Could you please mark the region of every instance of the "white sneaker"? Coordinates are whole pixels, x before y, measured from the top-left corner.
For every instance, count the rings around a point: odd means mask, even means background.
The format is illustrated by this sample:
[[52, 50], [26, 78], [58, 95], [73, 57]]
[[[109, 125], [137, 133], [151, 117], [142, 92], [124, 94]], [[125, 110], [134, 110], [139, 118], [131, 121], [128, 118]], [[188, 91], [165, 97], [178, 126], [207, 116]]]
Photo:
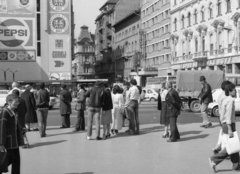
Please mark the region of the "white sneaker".
[[89, 140], [91, 140], [91, 137], [87, 137], [89, 136], [85, 137]]
[[209, 162], [210, 166], [215, 173], [216, 173], [216, 164], [210, 159], [212, 158], [209, 158]]

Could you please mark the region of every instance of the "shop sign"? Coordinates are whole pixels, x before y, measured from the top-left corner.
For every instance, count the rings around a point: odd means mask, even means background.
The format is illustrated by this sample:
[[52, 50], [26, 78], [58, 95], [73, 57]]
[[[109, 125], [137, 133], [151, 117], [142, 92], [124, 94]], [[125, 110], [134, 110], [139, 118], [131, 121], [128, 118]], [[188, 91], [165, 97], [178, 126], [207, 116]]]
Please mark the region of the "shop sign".
[[60, 73], [49, 73], [49, 80], [71, 80], [71, 73], [67, 72], [64, 72]]
[[157, 67], [145, 67], [144, 66], [143, 71], [158, 71]]
[[36, 55], [35, 51], [0, 51], [0, 62], [2, 61], [6, 62], [7, 61], [26, 61], [24, 62], [31, 61], [35, 61], [36, 59]]
[[227, 58], [217, 59], [209, 60], [207, 61], [207, 65], [210, 66], [219, 65], [223, 65], [232, 63], [232, 57]]
[[181, 64], [180, 67], [182, 69], [194, 68], [198, 67], [198, 63], [196, 62], [193, 62], [189, 63]]

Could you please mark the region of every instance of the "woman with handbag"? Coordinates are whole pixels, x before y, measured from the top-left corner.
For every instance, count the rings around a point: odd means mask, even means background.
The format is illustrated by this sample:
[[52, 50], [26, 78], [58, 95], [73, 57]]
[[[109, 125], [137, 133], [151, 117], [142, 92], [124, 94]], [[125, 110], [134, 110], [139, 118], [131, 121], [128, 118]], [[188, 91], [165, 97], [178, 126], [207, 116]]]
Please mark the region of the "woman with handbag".
[[[236, 131], [236, 123], [235, 110], [235, 106], [234, 97], [236, 96], [236, 92], [235, 85], [231, 83], [225, 86], [225, 94], [226, 96], [222, 102], [221, 111], [222, 112], [220, 120], [222, 124], [222, 133], [229, 136], [229, 138], [233, 138], [234, 134], [232, 133]], [[210, 166], [215, 173], [216, 171], [216, 166], [220, 163], [230, 155], [231, 162], [233, 163], [232, 170], [235, 171], [240, 171], [239, 160], [239, 152], [234, 153], [232, 154], [228, 154], [226, 148], [227, 147], [222, 147], [221, 151], [218, 153], [210, 157], [209, 160]]]
[[85, 129], [85, 124], [84, 111], [86, 110], [86, 106], [85, 91], [84, 85], [77, 84], [77, 89], [80, 91], [77, 93], [77, 97], [76, 102], [77, 102], [75, 106], [75, 110], [78, 112], [77, 115], [77, 121], [75, 127], [76, 128], [72, 131], [75, 132], [80, 131], [84, 131]]
[[[8, 165], [12, 165], [12, 170], [11, 174], [20, 174], [20, 157], [19, 146], [20, 146], [24, 145], [24, 141], [22, 136], [22, 132], [20, 126], [18, 122], [18, 119], [15, 112], [19, 103], [19, 97], [13, 94], [9, 94], [6, 98], [6, 102], [8, 105], [7, 107], [3, 109], [2, 113], [0, 115], [0, 153], [3, 153], [6, 149], [8, 156]], [[0, 169], [3, 170], [2, 166], [0, 166]], [[3, 172], [5, 172], [4, 171], [0, 171]]]

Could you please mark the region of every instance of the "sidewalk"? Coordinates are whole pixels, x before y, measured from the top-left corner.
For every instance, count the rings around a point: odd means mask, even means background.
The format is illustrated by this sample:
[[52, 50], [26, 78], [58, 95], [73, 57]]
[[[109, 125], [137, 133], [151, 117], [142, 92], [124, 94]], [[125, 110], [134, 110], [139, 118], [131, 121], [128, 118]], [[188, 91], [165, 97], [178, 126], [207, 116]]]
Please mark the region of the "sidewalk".
[[[200, 128], [200, 123], [186, 124], [178, 125], [182, 140], [175, 143], [168, 143], [162, 137], [163, 131], [163, 127], [158, 124], [153, 124], [141, 125], [141, 134], [137, 136], [130, 136], [123, 132], [128, 128], [125, 127], [117, 136], [113, 136], [109, 139], [100, 141], [92, 140], [86, 140], [86, 132], [72, 133], [72, 129], [60, 129], [57, 127], [48, 127], [47, 132], [47, 137], [40, 139], [38, 132], [30, 132], [27, 134], [31, 147], [30, 149], [21, 149], [21, 174], [161, 174], [209, 174], [213, 173], [208, 162], [209, 156], [213, 154], [211, 150], [216, 143], [220, 127], [215, 122], [213, 127], [208, 129]], [[222, 174], [227, 174], [231, 173], [231, 162], [227, 160], [217, 166], [217, 170]], [[240, 124], [237, 122], [237, 129], [240, 133]], [[95, 131], [93, 131], [93, 138], [95, 138]]]

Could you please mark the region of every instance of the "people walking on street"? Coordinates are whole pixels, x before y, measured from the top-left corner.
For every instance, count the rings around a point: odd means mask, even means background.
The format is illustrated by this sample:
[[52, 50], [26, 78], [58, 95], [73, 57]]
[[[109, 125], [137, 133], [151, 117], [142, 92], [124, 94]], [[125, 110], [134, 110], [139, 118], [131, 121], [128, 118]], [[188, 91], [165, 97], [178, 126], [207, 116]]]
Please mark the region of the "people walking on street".
[[67, 89], [67, 87], [64, 83], [61, 87], [60, 98], [60, 111], [62, 123], [62, 126], [59, 128], [70, 128], [71, 123], [70, 122], [70, 115], [72, 112], [71, 106], [72, 98], [71, 94]]
[[103, 96], [103, 92], [102, 83], [101, 81], [97, 81], [94, 86], [87, 91], [85, 95], [85, 97], [89, 97], [88, 110], [88, 124], [87, 137], [85, 137], [89, 140], [91, 140], [92, 132], [93, 118], [95, 118], [95, 123], [96, 129], [95, 127], [96, 133], [96, 140], [102, 140], [102, 138], [100, 136], [100, 114], [103, 103], [102, 100]]
[[19, 103], [19, 98], [18, 96], [13, 94], [9, 94], [6, 98], [7, 107], [3, 109], [2, 114], [0, 114], [0, 152], [4, 152], [6, 150], [8, 154], [8, 164], [13, 166], [12, 167], [11, 173], [14, 174], [20, 174], [20, 156], [19, 147], [25, 144], [22, 136], [22, 132], [19, 124], [17, 116], [15, 112]]
[[117, 134], [119, 130], [123, 129], [122, 128], [122, 121], [123, 121], [122, 117], [121, 110], [124, 106], [123, 94], [122, 96], [121, 91], [120, 86], [116, 85], [113, 87], [112, 96], [113, 107], [112, 112], [112, 118], [111, 133], [113, 134]]
[[133, 78], [130, 82], [131, 86], [129, 90], [129, 94], [130, 102], [128, 107], [130, 110], [130, 112], [128, 112], [133, 114], [130, 116], [131, 122], [130, 120], [131, 126], [131, 131], [129, 133], [130, 135], [139, 134], [139, 117], [138, 112], [139, 108], [140, 92], [137, 86], [137, 81], [134, 79]]
[[37, 109], [37, 113], [39, 128], [40, 137], [45, 137], [46, 135], [47, 117], [48, 117], [49, 103], [50, 100], [49, 93], [45, 88], [45, 83], [41, 82], [39, 85], [40, 90], [38, 92], [36, 104]]
[[36, 110], [36, 101], [35, 101], [33, 93], [30, 92], [31, 88], [30, 85], [26, 85], [25, 87], [25, 91], [22, 93], [21, 98], [25, 100], [27, 107], [27, 112], [25, 117], [25, 121], [28, 131], [31, 131], [31, 124], [38, 123], [37, 115]]
[[204, 76], [200, 76], [200, 82], [202, 85], [201, 93], [200, 94], [198, 98], [199, 98], [201, 105], [201, 112], [203, 120], [203, 122], [201, 126], [202, 127], [207, 128], [211, 126], [212, 126], [212, 124], [209, 119], [208, 117], [207, 110], [209, 103], [213, 102], [212, 94], [212, 90], [210, 85], [206, 82], [206, 78]]
[[27, 131], [25, 123], [25, 116], [27, 112], [27, 108], [25, 100], [24, 100], [20, 97], [19, 96], [19, 91], [15, 89], [15, 90], [12, 91], [12, 95], [13, 94], [19, 97], [19, 103], [15, 111], [17, 115], [18, 121], [21, 128], [22, 133], [24, 141], [24, 145], [23, 148], [28, 148], [30, 147], [27, 137], [26, 133]]
[[109, 88], [108, 89], [108, 84], [106, 81], [104, 84], [104, 89], [102, 102], [103, 102], [102, 108], [102, 112], [101, 123], [103, 126], [103, 138], [104, 140], [108, 138], [110, 138], [111, 134], [110, 133], [110, 125], [112, 122], [112, 113], [113, 105], [111, 92]]
[[20, 95], [21, 98], [21, 94], [24, 92], [20, 89], [20, 84], [17, 82], [13, 82], [12, 85], [12, 90], [9, 91], [8, 94], [12, 94], [12, 92], [15, 88], [16, 89], [19, 91]]
[[75, 108], [75, 109], [77, 112], [77, 121], [75, 127], [73, 131], [74, 132], [81, 131], [79, 130], [84, 131], [85, 129], [85, 123], [84, 112], [86, 109], [86, 102], [85, 93], [85, 89], [83, 85], [78, 84], [77, 87], [78, 91], [76, 101], [77, 102]]
[[219, 117], [219, 121], [221, 128], [219, 134], [218, 142], [217, 143], [215, 147], [214, 149], [213, 147], [213, 152], [216, 153], [217, 153], [221, 150], [222, 138], [222, 124], [220, 120], [221, 120], [222, 114], [222, 105], [223, 101], [227, 96], [225, 94], [225, 86], [232, 83], [229, 81], [223, 81], [221, 85], [221, 87], [222, 91], [217, 100], [218, 105]]
[[171, 133], [169, 138], [170, 139], [166, 141], [168, 142], [176, 142], [179, 138], [180, 140], [180, 136], [177, 125], [177, 119], [180, 114], [181, 106], [182, 108], [182, 103], [177, 91], [174, 90], [171, 82], [169, 81], [167, 82], [166, 83], [166, 88], [168, 91], [167, 95], [166, 96], [167, 113], [166, 113], [167, 115], [165, 116], [169, 117], [170, 123], [170, 127]]
[[[237, 131], [236, 130], [236, 123], [235, 108], [235, 104], [234, 97], [236, 97], [236, 92], [235, 85], [233, 84], [229, 84], [225, 86], [225, 95], [228, 96], [224, 99], [223, 100], [221, 108], [222, 112], [220, 120], [222, 124], [222, 130], [223, 134], [226, 134], [230, 137], [228, 138], [233, 138], [234, 136], [233, 132]], [[215, 173], [216, 171], [216, 166], [221, 163], [224, 159], [226, 159], [229, 155], [226, 150], [226, 148], [223, 144], [221, 151], [218, 153], [214, 155], [209, 158], [210, 166], [213, 170]], [[230, 154], [230, 158], [232, 163], [233, 163], [232, 170], [235, 171], [240, 171], [239, 160], [239, 154], [238, 152], [236, 153]]]
[[165, 87], [164, 85], [163, 88], [164, 88], [162, 93], [159, 92], [158, 101], [158, 110], [161, 110], [160, 119], [160, 124], [165, 126], [164, 133], [162, 136], [164, 138], [170, 137], [168, 136], [170, 135], [168, 130], [169, 124], [169, 117], [167, 117], [167, 110], [166, 97], [168, 93], [168, 91]]

